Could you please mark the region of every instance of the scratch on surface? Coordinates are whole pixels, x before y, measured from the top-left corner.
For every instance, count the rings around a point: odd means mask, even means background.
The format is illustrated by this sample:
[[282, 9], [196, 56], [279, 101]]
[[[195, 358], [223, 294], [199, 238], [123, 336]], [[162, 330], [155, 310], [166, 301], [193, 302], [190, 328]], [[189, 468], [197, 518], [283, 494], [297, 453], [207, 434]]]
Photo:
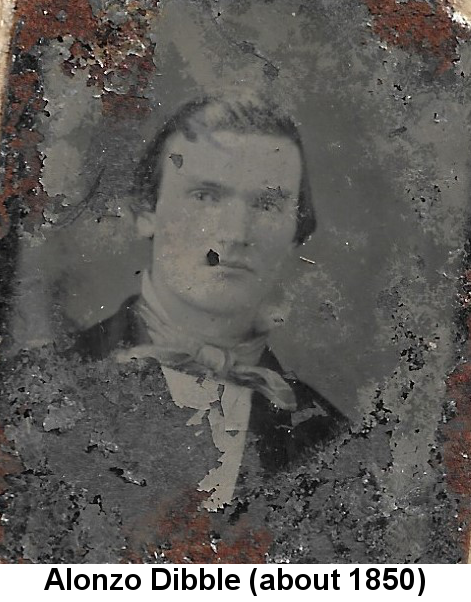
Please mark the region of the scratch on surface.
[[305, 262], [311, 264], [315, 265], [316, 263], [315, 261], [310, 259], [303, 256], [299, 256], [299, 260], [300, 259]]

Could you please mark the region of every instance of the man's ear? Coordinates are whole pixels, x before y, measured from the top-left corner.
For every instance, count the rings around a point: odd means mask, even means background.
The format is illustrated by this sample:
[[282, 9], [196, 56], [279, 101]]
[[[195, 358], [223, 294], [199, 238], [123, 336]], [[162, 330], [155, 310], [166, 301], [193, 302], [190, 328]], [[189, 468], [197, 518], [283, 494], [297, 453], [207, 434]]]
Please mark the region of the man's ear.
[[136, 226], [137, 232], [139, 237], [146, 238], [151, 238], [154, 236], [155, 226], [155, 212], [149, 211], [141, 211], [136, 218]]

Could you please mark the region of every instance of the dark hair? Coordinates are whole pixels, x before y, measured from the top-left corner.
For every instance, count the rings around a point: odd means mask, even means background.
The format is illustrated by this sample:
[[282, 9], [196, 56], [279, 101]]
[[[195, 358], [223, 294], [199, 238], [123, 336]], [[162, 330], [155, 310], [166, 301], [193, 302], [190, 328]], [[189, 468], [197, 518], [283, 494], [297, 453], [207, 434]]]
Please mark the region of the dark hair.
[[299, 149], [302, 165], [302, 171], [297, 210], [297, 225], [295, 240], [300, 245], [315, 230], [316, 222], [304, 150], [298, 130], [293, 120], [285, 114], [271, 101], [265, 101], [258, 95], [252, 93], [247, 96], [208, 95], [184, 104], [160, 129], [150, 144], [136, 171], [134, 185], [134, 197], [140, 200], [133, 205], [137, 211], [142, 207], [143, 199], [149, 209], [153, 209], [157, 201], [163, 166], [163, 159], [166, 143], [173, 134], [181, 133], [189, 140], [196, 140], [200, 132], [226, 130], [242, 133], [258, 133], [272, 135], [285, 136], [292, 140]]

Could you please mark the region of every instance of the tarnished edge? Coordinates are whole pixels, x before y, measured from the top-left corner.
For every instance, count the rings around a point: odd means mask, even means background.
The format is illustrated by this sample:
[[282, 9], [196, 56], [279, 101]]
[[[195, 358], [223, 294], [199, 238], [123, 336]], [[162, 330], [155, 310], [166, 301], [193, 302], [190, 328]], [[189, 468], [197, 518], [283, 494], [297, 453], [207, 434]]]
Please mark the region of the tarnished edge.
[[1, 134], [1, 124], [3, 112], [4, 94], [6, 86], [10, 49], [11, 34], [14, 20], [14, 12], [16, 5], [16, 0], [1, 0], [0, 5], [0, 95], [0, 136]]

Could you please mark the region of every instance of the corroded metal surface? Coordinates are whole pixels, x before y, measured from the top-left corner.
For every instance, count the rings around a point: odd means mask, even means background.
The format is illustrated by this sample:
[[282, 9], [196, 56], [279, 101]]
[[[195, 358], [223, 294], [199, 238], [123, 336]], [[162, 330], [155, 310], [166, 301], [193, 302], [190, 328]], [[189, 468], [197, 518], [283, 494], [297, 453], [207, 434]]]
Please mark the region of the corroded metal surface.
[[[0, 528], [3, 562], [69, 561], [72, 548], [81, 550], [86, 561], [157, 562], [456, 562], [467, 558], [470, 516], [470, 373], [468, 355], [469, 274], [467, 268], [468, 139], [469, 26], [455, 18], [452, 5], [445, 2], [377, 0], [308, 3], [254, 2], [192, 2], [53, 0], [18, 0], [12, 37], [10, 70], [2, 125], [4, 166], [0, 203], [2, 258], [1, 277], [3, 343], [14, 344], [15, 310], [28, 291], [12, 294], [18, 280], [29, 278], [28, 268], [41, 243], [54, 278], [83, 275], [79, 259], [73, 268], [56, 261], [67, 238], [75, 243], [78, 255], [92, 249], [90, 264], [108, 251], [103, 241], [119, 239], [129, 256], [127, 231], [114, 224], [122, 209], [120, 171], [133, 161], [132, 143], [145, 135], [145, 121], [175, 100], [158, 78], [175, 71], [189, 89], [252, 77], [269, 83], [282, 81], [281, 100], [289, 106], [288, 90], [295, 90], [307, 126], [312, 118], [322, 143], [312, 163], [321, 221], [327, 223], [322, 244], [301, 255], [304, 270], [289, 292], [294, 311], [295, 342], [306, 347], [325, 389], [352, 411], [353, 423], [349, 433], [292, 469], [254, 485], [222, 518], [200, 513], [195, 493], [182, 492], [178, 504], [171, 498], [151, 516], [142, 516], [143, 529], [123, 534], [113, 516], [103, 518], [99, 501], [79, 499], [70, 482], [62, 482], [42, 503], [51, 512], [44, 521], [60, 525], [71, 538], [41, 546], [40, 516], [34, 515], [25, 534], [5, 523]], [[41, 474], [44, 467], [25, 452], [27, 436], [37, 443], [37, 455], [48, 449], [35, 403], [57, 404], [63, 390], [76, 401], [86, 385], [79, 369], [65, 368], [51, 347], [8, 359], [6, 383], [11, 423], [0, 431], [0, 511], [12, 522], [29, 514], [26, 506], [9, 497], [9, 487], [36, 488], [29, 473]], [[60, 138], [67, 139], [66, 158], [72, 162], [71, 139], [84, 154], [97, 131], [88, 164], [70, 163], [83, 177], [71, 182], [57, 176], [51, 163], [61, 156]], [[100, 306], [77, 310], [73, 297], [86, 296], [92, 287], [71, 288], [70, 297], [61, 300], [71, 323], [100, 316]], [[115, 369], [105, 364], [88, 375], [93, 396], [109, 396]], [[78, 99], [93, 115], [80, 113], [75, 128], [60, 125], [53, 133], [55, 114], [72, 123], [72, 101], [60, 101], [71, 88], [79, 91]], [[65, 437], [72, 416], [59, 413], [57, 438]], [[128, 375], [137, 396], [146, 394], [142, 381], [132, 372]], [[325, 131], [311, 114], [319, 106], [327, 114]], [[267, 33], [260, 15], [269, 15], [274, 30]], [[297, 356], [298, 367], [308, 375], [311, 365]], [[110, 452], [102, 439], [93, 445], [103, 454]], [[104, 541], [102, 549], [92, 537], [95, 528]], [[283, 56], [288, 39], [296, 50]], [[102, 153], [113, 169], [102, 169]], [[293, 25], [274, 27], [292, 17]], [[117, 466], [115, 473], [122, 479], [125, 469]], [[37, 310], [30, 310], [37, 331]], [[351, 199], [353, 210], [341, 209]], [[331, 172], [323, 181], [318, 171]], [[160, 535], [149, 534], [149, 523]], [[320, 301], [311, 291], [320, 290]]]

